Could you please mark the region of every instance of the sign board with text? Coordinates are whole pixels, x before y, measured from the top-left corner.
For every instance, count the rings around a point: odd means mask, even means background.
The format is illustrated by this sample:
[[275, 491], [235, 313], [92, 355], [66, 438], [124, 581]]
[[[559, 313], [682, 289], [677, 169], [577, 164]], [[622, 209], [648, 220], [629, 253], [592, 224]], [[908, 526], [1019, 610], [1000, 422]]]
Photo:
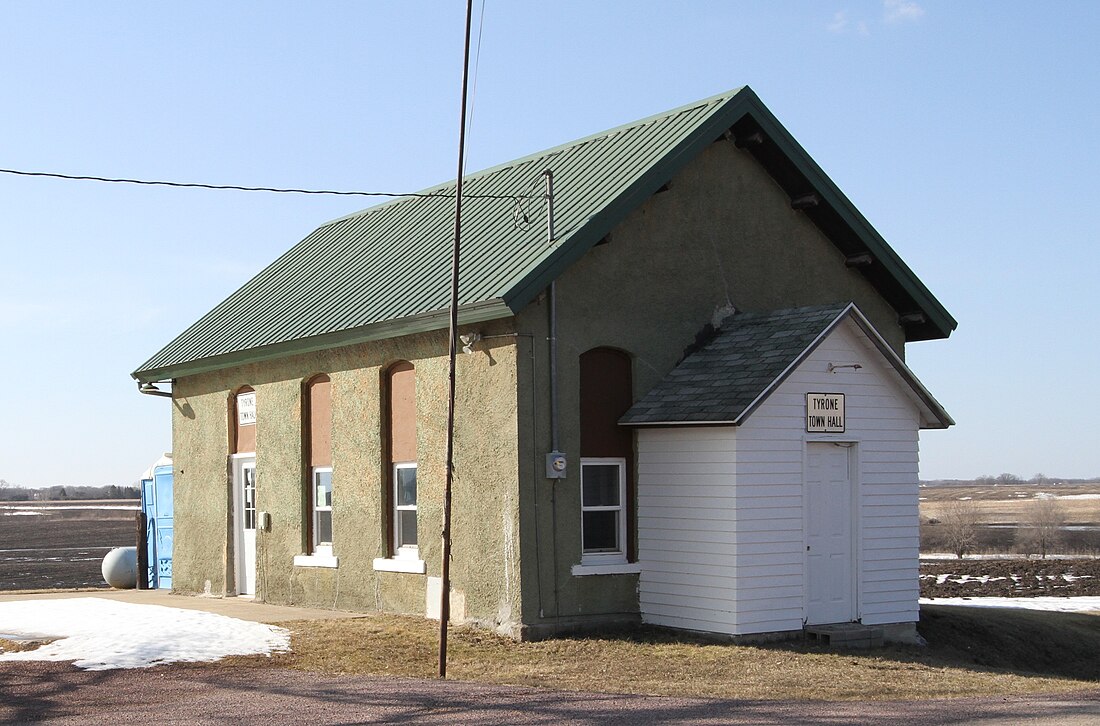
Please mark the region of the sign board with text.
[[238, 423], [240, 426], [255, 425], [257, 420], [256, 413], [256, 392], [241, 393], [237, 397], [237, 403]]
[[845, 433], [845, 394], [831, 393], [806, 393], [806, 432], [811, 433]]

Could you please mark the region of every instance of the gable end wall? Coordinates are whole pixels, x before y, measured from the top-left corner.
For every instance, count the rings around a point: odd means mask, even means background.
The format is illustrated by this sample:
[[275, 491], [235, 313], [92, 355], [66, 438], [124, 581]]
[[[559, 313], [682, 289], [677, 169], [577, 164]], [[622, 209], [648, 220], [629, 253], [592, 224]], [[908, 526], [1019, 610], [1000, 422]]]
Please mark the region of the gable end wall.
[[[575, 576], [571, 570], [580, 560], [579, 439], [579, 355], [597, 346], [613, 347], [628, 353], [633, 361], [634, 401], [646, 393], [678, 363], [697, 336], [723, 310], [765, 311], [804, 305], [855, 302], [900, 356], [905, 340], [895, 312], [859, 273], [846, 267], [843, 255], [803, 213], [790, 209], [790, 199], [752, 156], [725, 140], [710, 145], [671, 180], [668, 190], [654, 195], [612, 230], [609, 243], [595, 246], [557, 279], [558, 361], [562, 450], [571, 458], [569, 478], [552, 484], [543, 476], [545, 455], [550, 451], [547, 299], [542, 294], [516, 316], [516, 329], [536, 342], [534, 356], [519, 358], [520, 460], [520, 482], [525, 622], [556, 627], [570, 619], [627, 619], [638, 616], [638, 575]], [[555, 179], [556, 204], [568, 206], [570, 190], [567, 176]]]
[[[814, 351], [738, 430], [740, 485], [750, 483], [741, 462], [756, 467], [765, 463], [776, 470], [798, 472], [789, 483], [801, 485], [806, 441], [856, 442], [857, 467], [853, 473], [856, 490], [855, 542], [858, 614], [864, 624], [912, 622], [918, 619], [919, 532], [918, 409], [887, 369], [887, 364], [853, 323], [845, 321]], [[845, 393], [846, 432], [842, 434], [806, 434], [805, 429], [805, 394], [811, 392]], [[790, 540], [799, 542], [799, 558], [804, 557], [801, 514], [791, 523]], [[827, 372], [828, 363], [859, 363], [863, 368]]]

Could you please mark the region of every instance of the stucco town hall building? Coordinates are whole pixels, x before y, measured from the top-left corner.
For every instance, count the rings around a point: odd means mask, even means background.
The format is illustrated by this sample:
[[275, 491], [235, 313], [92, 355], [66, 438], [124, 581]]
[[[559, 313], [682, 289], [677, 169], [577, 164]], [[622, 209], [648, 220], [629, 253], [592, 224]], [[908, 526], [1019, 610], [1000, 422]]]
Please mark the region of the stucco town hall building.
[[[949, 337], [957, 322], [747, 87], [469, 175], [465, 184], [457, 375], [451, 617], [525, 639], [634, 621], [735, 636], [790, 634], [821, 623], [880, 625], [888, 638], [912, 638], [918, 615], [918, 431], [954, 423], [903, 362], [905, 343]], [[134, 371], [138, 384], [171, 382], [175, 497], [174, 591], [257, 598], [266, 602], [438, 616], [448, 377], [448, 316], [454, 182], [323, 224]]]

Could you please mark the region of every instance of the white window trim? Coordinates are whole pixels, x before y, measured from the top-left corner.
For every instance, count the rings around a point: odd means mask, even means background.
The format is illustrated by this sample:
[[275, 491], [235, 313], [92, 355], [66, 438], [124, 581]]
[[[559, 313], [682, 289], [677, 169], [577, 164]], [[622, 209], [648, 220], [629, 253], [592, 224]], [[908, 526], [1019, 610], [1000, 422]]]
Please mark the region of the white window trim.
[[373, 570], [380, 571], [395, 572], [417, 574], [426, 574], [426, 563], [422, 560], [408, 556], [400, 556], [392, 558], [377, 558], [373, 560]]
[[[626, 459], [621, 457], [590, 457], [580, 459], [581, 475], [581, 488], [580, 492], [581, 508], [581, 563], [573, 567], [600, 569], [632, 564], [627, 562], [626, 491]], [[610, 511], [611, 507], [595, 507], [585, 508], [583, 502], [583, 473], [585, 465], [607, 465], [614, 464], [619, 466], [619, 499], [618, 512], [619, 552], [597, 552], [587, 553], [583, 551], [583, 515], [585, 511]], [[616, 572], [605, 572], [587, 571], [579, 573], [574, 571], [573, 574], [619, 574]]]
[[633, 574], [639, 574], [641, 571], [641, 563], [625, 563], [621, 564], [591, 565], [579, 564], [572, 565], [571, 574], [575, 576], [606, 575]]
[[328, 554], [319, 553], [315, 553], [311, 555], [296, 555], [293, 559], [293, 565], [297, 567], [309, 567], [338, 568], [339, 558], [331, 554], [331, 549]]
[[[400, 538], [400, 521], [397, 515], [398, 511], [418, 511], [418, 505], [397, 507], [398, 497], [398, 478], [396, 473], [398, 469], [417, 469], [417, 462], [395, 462], [391, 466], [393, 493], [393, 504], [390, 514], [393, 526], [393, 540], [391, 544], [394, 550], [394, 556], [387, 558], [374, 558], [372, 568], [376, 571], [393, 572], [415, 574], [426, 574], [426, 563], [420, 558], [418, 545], [411, 545], [399, 546]], [[419, 485], [416, 498], [419, 500]]]
[[[331, 482], [332, 466], [326, 467], [313, 467], [310, 475], [311, 496], [312, 540], [311, 544], [312, 554], [321, 557], [332, 556], [333, 542], [318, 542], [318, 512], [327, 511], [332, 514], [332, 506], [320, 507], [317, 501], [317, 473], [330, 473], [330, 486]], [[333, 537], [335, 528], [333, 526]]]
[[[399, 511], [411, 511], [418, 512], [417, 505], [407, 506], [401, 506], [397, 504], [399, 494], [398, 489], [398, 481], [397, 470], [402, 469], [417, 469], [417, 462], [394, 462], [392, 466], [393, 496], [393, 509], [391, 513], [393, 524], [393, 540], [392, 545], [394, 553], [394, 559], [410, 559], [419, 561], [418, 545], [400, 545], [401, 537]], [[419, 482], [417, 482], [417, 502], [419, 499]], [[417, 543], [419, 540], [419, 526], [417, 532]]]

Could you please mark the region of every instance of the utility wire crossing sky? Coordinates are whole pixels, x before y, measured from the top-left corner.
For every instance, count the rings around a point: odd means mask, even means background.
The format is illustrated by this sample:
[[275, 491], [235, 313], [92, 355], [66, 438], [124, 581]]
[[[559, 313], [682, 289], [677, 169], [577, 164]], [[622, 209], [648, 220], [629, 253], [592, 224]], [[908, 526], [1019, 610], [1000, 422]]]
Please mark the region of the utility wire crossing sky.
[[[1100, 386], [1095, 281], [1100, 265], [1094, 214], [1082, 197], [1100, 167], [1100, 66], [1096, 59], [1100, 4], [865, 0], [832, 5], [799, 0], [778, 4], [487, 0], [477, 22], [481, 38], [468, 132], [468, 170], [476, 171], [748, 84], [960, 323], [949, 339], [910, 344], [905, 360], [958, 424], [920, 436], [922, 478], [967, 478], [1010, 471], [1021, 476], [1084, 477], [1100, 475]], [[230, 180], [233, 186], [293, 190], [430, 190], [453, 179], [465, 9], [461, 2], [268, 3], [261, 14], [248, 7], [200, 0], [186, 5], [11, 3], [0, 6], [0, 88], [4, 95], [2, 169], [67, 173], [83, 171], [117, 179]], [[23, 486], [130, 484], [171, 445], [171, 400], [139, 395], [128, 373], [317, 226], [369, 205], [356, 194], [254, 194], [0, 174], [0, 480]]]

